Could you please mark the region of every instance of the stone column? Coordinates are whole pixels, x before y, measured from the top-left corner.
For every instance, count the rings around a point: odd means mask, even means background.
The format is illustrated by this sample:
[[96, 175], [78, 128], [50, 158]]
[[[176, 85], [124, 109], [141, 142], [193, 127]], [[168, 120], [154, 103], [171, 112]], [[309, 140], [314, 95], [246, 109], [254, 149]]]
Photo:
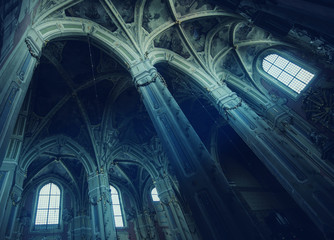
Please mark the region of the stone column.
[[192, 236], [187, 224], [185, 217], [181, 208], [179, 202], [176, 197], [169, 178], [165, 175], [164, 177], [160, 177], [154, 181], [155, 183], [160, 201], [167, 216], [169, 228], [171, 233], [171, 239], [186, 240], [191, 240], [196, 239], [197, 236]]
[[5, 237], [3, 238], [5, 239], [13, 239], [14, 236], [12, 236], [15, 225], [17, 221], [17, 215], [19, 207], [19, 205], [21, 201], [22, 191], [23, 182], [26, 176], [24, 172], [19, 168], [17, 167], [15, 172], [14, 173], [13, 187], [12, 188], [9, 196], [7, 202], [4, 215], [3, 214], [2, 222], [3, 224], [0, 231], [0, 235]]
[[111, 196], [107, 173], [102, 172], [96, 172], [96, 175], [89, 176], [88, 181], [89, 191], [88, 193], [91, 205], [92, 214], [90, 215], [92, 216], [93, 236], [94, 239], [101, 239], [116, 240], [116, 230], [113, 215], [112, 207]]
[[[332, 208], [334, 200], [334, 191], [333, 184], [329, 177], [323, 176], [321, 172], [317, 172], [311, 163], [313, 159], [308, 153], [298, 146], [296, 146], [296, 142], [290, 140], [291, 136], [297, 137], [299, 135], [289, 130], [287, 134], [281, 134], [272, 128], [251, 109], [234, 93], [224, 85], [209, 89], [209, 96], [216, 106], [221, 115], [227, 119], [229, 123], [239, 135], [243, 139], [286, 190], [309, 216], [324, 234], [330, 236], [334, 236], [334, 208]], [[283, 117], [276, 116], [274, 120], [283, 127], [286, 124]], [[277, 109], [272, 111], [278, 112]]]
[[142, 240], [157, 240], [158, 238], [153, 222], [151, 218], [150, 213], [149, 211], [144, 209], [137, 214], [136, 219], [137, 230], [136, 234], [139, 239]]
[[28, 37], [18, 45], [0, 71], [0, 166], [3, 161], [10, 137], [13, 131], [14, 126], [28, 88], [37, 62], [38, 62], [39, 56], [41, 50], [35, 45], [31, 37]]
[[130, 70], [137, 88], [142, 97], [145, 106], [172, 165], [179, 181], [181, 193], [185, 198], [203, 235], [208, 239], [261, 239], [254, 225], [245, 211], [232, 192], [223, 173], [219, 169], [189, 122], [172, 96], [154, 67], [147, 61], [143, 61], [131, 67]]

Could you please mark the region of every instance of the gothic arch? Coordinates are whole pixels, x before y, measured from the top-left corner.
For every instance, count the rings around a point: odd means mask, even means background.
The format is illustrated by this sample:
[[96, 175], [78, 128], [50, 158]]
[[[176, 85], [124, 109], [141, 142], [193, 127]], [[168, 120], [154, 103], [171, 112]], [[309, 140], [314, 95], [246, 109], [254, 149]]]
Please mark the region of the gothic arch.
[[139, 146], [135, 144], [126, 143], [121, 145], [120, 145], [113, 150], [111, 154], [112, 158], [111, 157], [108, 169], [113, 164], [115, 159], [120, 159], [120, 162], [130, 162], [141, 166], [147, 170], [150, 175], [152, 179], [158, 177], [159, 173], [154, 165], [154, 161], [152, 156], [148, 153], [144, 153], [142, 149], [143, 147], [144, 146]]
[[164, 63], [168, 64], [183, 73], [187, 75], [193, 79], [196, 84], [200, 86], [204, 89], [208, 89], [213, 88], [219, 86], [219, 85], [214, 77], [208, 73], [201, 70], [197, 66], [175, 53], [169, 50], [163, 49], [156, 49], [148, 55], [151, 60], [153, 65], [159, 64], [160, 63]]
[[116, 36], [112, 34], [101, 26], [89, 20], [72, 18], [68, 19], [57, 20], [53, 19], [44, 21], [33, 26], [28, 34], [28, 38], [34, 39], [37, 48], [41, 51], [43, 47], [50, 41], [59, 39], [63, 39], [88, 37], [92, 39], [102, 48], [106, 50], [107, 53], [117, 57], [116, 58], [121, 64], [127, 68], [137, 61], [135, 60], [141, 57], [127, 44]]
[[43, 140], [29, 151], [25, 155], [22, 159], [19, 164], [20, 168], [24, 171], [26, 171], [31, 163], [33, 162], [38, 155], [42, 153], [49, 148], [57, 146], [61, 146], [66, 148], [70, 152], [74, 153], [76, 158], [81, 161], [86, 171], [87, 175], [93, 174], [96, 168], [96, 164], [88, 153], [77, 143], [73, 140], [65, 136], [53, 136]]

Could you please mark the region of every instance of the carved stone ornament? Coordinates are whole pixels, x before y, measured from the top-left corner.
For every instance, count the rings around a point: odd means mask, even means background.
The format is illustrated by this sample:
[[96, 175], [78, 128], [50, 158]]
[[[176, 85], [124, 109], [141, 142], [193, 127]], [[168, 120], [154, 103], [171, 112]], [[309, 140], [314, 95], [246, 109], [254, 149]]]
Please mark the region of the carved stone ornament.
[[317, 89], [312, 89], [303, 101], [303, 108], [306, 114], [307, 119], [311, 121], [316, 124], [319, 124], [333, 132], [334, 130], [334, 124], [333, 120], [334, 112], [334, 88], [315, 88]]
[[40, 56], [39, 55], [40, 52], [38, 48], [30, 37], [27, 37], [25, 40], [25, 42], [29, 51], [29, 53], [30, 53], [32, 57], [36, 58], [38, 60]]

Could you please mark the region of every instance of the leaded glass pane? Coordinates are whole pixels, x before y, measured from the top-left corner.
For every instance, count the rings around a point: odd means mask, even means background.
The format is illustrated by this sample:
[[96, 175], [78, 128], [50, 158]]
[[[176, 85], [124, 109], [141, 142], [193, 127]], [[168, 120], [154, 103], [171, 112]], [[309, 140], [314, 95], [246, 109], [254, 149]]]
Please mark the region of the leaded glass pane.
[[43, 195], [39, 197], [38, 202], [38, 209], [47, 209], [49, 204], [49, 196], [45, 196]]
[[35, 224], [38, 225], [45, 225], [47, 221], [47, 218], [48, 210], [37, 210]]
[[111, 194], [112, 204], [114, 216], [115, 226], [118, 227], [122, 227], [124, 226], [122, 217], [122, 213], [121, 208], [120, 201], [119, 197], [118, 192], [113, 186], [110, 186]]
[[274, 63], [278, 56], [277, 54], [271, 54], [267, 56], [266, 55], [265, 60], [266, 60], [271, 63]]
[[115, 204], [119, 204], [119, 200], [118, 195], [112, 195], [112, 203]]
[[277, 67], [273, 65], [268, 71], [269, 74], [276, 78], [279, 76], [282, 71], [282, 70]]
[[115, 194], [118, 195], [118, 193], [116, 189], [112, 186], [110, 186], [111, 192], [111, 194]]
[[[311, 73], [282, 57], [275, 54], [270, 54], [264, 58], [262, 62], [262, 66], [263, 70], [294, 91], [300, 93], [312, 79], [315, 75]], [[153, 199], [153, 193], [152, 196]]]
[[262, 66], [264, 70], [264, 71], [268, 72], [269, 68], [273, 65], [267, 61], [264, 60], [262, 64]]
[[303, 88], [304, 90], [304, 88], [306, 85], [298, 80], [297, 79], [293, 79], [293, 80], [289, 85], [289, 87], [298, 93], [300, 93]]
[[310, 81], [314, 76], [315, 75], [303, 69], [302, 68], [296, 76], [296, 78], [297, 78], [303, 82], [307, 84], [307, 83], [311, 82]]
[[291, 81], [293, 78], [293, 77], [285, 72], [282, 72], [278, 78], [278, 80], [285, 84], [286, 85], [288, 85]]
[[285, 69], [285, 71], [293, 76], [294, 76], [298, 73], [301, 68], [295, 64], [294, 64], [290, 62]]
[[113, 207], [114, 215], [116, 216], [119, 215], [117, 216], [121, 215], [120, 216], [122, 215], [120, 207], [120, 205], [113, 205]]
[[[54, 183], [50, 183], [43, 186], [39, 192], [38, 200], [36, 214], [35, 225], [55, 225], [59, 224], [59, 218], [60, 196], [60, 190], [57, 185], [53, 184]], [[47, 228], [49, 227], [44, 227]]]
[[59, 216], [59, 209], [55, 209], [53, 210], [49, 210], [48, 221], [47, 225], [48, 224], [58, 224]]
[[160, 201], [160, 198], [158, 196], [157, 189], [155, 188], [153, 188], [151, 192], [152, 200], [155, 201]]
[[52, 196], [51, 195], [50, 200], [49, 208], [59, 208], [60, 198], [60, 196]]
[[60, 195], [60, 190], [56, 185], [51, 183], [51, 194], [54, 195]]
[[123, 220], [121, 216], [115, 216], [114, 218], [115, 222], [115, 226], [118, 227], [123, 227], [124, 225], [123, 224]]
[[280, 68], [283, 69], [284, 69], [289, 62], [289, 61], [281, 57], [278, 57], [275, 62], [274, 65], [275, 65]]
[[40, 195], [49, 195], [50, 191], [50, 184], [49, 184], [45, 185], [45, 186], [41, 188], [40, 193]]

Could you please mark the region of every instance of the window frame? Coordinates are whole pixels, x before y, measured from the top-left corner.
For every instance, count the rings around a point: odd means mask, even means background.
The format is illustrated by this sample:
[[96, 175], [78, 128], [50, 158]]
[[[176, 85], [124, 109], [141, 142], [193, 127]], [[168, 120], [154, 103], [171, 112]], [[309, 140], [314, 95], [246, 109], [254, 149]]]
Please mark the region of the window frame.
[[[110, 193], [111, 205], [113, 216], [113, 217], [115, 228], [119, 229], [123, 229], [127, 227], [127, 222], [125, 221], [124, 214], [125, 214], [123, 206], [123, 200], [122, 202], [121, 192], [117, 186], [113, 184], [109, 184]], [[123, 225], [122, 227], [118, 227], [116, 226], [115, 217], [113, 206], [111, 190], [111, 185], [117, 191], [118, 197], [120, 208], [121, 214]]]
[[[286, 94], [294, 100], [298, 100], [308, 88], [312, 85], [315, 80], [319, 75], [320, 71], [317, 67], [308, 65], [301, 59], [297, 57], [290, 53], [286, 52], [286, 50], [268, 49], [259, 54], [257, 61], [256, 67], [259, 74], [260, 74], [262, 79], [272, 86], [278, 88], [282, 93]], [[315, 75], [313, 77], [300, 93], [296, 92], [288, 86], [281, 82], [276, 78], [271, 75], [263, 69], [262, 64], [265, 58], [271, 54], [275, 54], [285, 59], [303, 69]]]
[[[62, 212], [63, 208], [63, 191], [64, 191], [62, 186], [59, 182], [52, 180], [46, 180], [39, 184], [34, 195], [33, 208], [33, 217], [31, 223], [30, 232], [46, 232], [44, 233], [50, 232], [55, 233], [62, 232], [63, 230]], [[37, 215], [38, 202], [41, 189], [46, 185], [51, 184], [51, 183], [56, 185], [59, 189], [60, 193], [59, 214], [59, 219], [58, 224], [52, 224], [54, 225], [58, 225], [57, 227], [53, 228], [41, 228], [35, 226], [46, 226], [49, 224], [41, 225], [37, 225], [35, 224]]]

